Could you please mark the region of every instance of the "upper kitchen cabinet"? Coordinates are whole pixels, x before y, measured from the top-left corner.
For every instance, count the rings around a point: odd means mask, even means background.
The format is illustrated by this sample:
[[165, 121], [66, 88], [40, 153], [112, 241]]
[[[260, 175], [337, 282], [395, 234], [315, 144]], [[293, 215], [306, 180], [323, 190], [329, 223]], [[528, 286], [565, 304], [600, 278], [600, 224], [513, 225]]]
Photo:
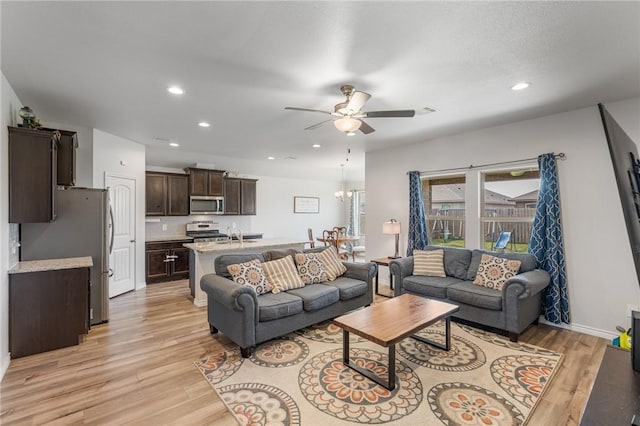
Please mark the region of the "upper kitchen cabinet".
[[55, 202], [54, 198], [57, 174], [57, 139], [54, 133], [50, 131], [13, 127], [8, 127], [9, 139], [8, 155], [9, 159], [9, 223], [28, 223], [49, 222], [55, 219]]
[[[76, 155], [76, 150], [78, 146], [77, 133], [72, 131], [62, 130], [58, 130], [60, 133], [57, 149], [57, 185], [68, 186], [75, 186]], [[39, 130], [48, 131], [53, 133], [57, 129], [51, 129], [43, 128]]]
[[186, 170], [189, 175], [189, 195], [202, 196], [223, 196], [224, 189], [223, 188], [223, 181], [224, 171], [192, 168], [187, 168]]
[[146, 199], [146, 216], [185, 216], [189, 215], [189, 177], [186, 175], [151, 172], [145, 173]]
[[225, 211], [225, 215], [256, 215], [256, 193], [257, 181], [253, 179], [233, 178], [225, 178], [224, 183]]

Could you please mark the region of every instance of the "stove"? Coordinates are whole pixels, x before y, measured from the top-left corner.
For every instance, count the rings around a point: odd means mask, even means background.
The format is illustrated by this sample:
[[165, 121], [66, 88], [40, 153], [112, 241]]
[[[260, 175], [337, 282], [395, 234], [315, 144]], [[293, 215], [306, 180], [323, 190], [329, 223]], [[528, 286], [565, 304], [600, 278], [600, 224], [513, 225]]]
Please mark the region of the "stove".
[[198, 221], [196, 222], [188, 223], [186, 226], [186, 235], [194, 238], [194, 243], [225, 241], [229, 238], [227, 234], [221, 233], [218, 228], [218, 224], [211, 221]]

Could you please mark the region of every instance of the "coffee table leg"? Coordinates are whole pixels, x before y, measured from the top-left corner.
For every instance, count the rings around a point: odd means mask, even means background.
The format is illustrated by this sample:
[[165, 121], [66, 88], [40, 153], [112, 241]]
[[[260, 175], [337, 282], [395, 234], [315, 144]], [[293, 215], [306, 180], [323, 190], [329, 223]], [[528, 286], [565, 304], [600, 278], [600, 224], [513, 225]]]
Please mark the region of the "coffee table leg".
[[389, 350], [388, 379], [387, 383], [378, 376], [371, 371], [360, 367], [355, 364], [350, 362], [349, 349], [349, 333], [343, 328], [343, 364], [349, 368], [366, 377], [389, 390], [393, 390], [395, 387], [395, 345], [390, 345]]
[[444, 345], [422, 337], [415, 335], [409, 336], [412, 338], [442, 350], [449, 351], [451, 346], [450, 318], [451, 317], [445, 317], [445, 343]]

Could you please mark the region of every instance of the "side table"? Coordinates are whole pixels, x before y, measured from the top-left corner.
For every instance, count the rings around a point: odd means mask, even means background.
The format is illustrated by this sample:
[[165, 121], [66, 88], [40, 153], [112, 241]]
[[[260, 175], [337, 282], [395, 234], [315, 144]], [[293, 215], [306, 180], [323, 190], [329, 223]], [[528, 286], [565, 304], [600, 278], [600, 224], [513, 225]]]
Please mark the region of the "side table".
[[[370, 260], [379, 266], [384, 266], [388, 267], [391, 261], [397, 258], [386, 257]], [[376, 271], [375, 284], [375, 294], [386, 297], [393, 297], [379, 293], [378, 276], [379, 271]], [[389, 285], [391, 290], [394, 290], [393, 277], [390, 270], [389, 272]]]

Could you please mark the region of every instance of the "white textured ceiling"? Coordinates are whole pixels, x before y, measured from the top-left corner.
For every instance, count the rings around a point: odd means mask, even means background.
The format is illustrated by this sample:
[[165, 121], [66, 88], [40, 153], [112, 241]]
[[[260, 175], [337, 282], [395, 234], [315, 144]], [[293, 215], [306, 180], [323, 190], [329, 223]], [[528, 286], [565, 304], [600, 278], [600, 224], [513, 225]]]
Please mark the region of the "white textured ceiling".
[[[640, 95], [640, 2], [630, 2], [92, 2], [1, 2], [1, 69], [23, 103], [32, 107], [41, 119], [96, 128], [149, 145], [148, 164], [181, 168], [185, 161], [225, 163], [223, 157], [251, 159], [258, 169], [267, 165], [276, 173], [288, 167], [336, 173], [352, 149], [344, 174], [353, 179], [362, 176], [365, 151], [426, 140], [433, 137], [550, 114]], [[415, 118], [374, 118], [366, 120], [377, 132], [348, 138], [329, 124], [312, 131], [302, 129], [326, 118], [320, 114], [284, 110], [285, 105], [326, 110], [344, 99], [338, 89], [345, 82], [373, 95], [364, 110], [417, 109]], [[182, 97], [169, 96], [164, 88], [176, 83], [187, 91]], [[509, 87], [519, 81], [532, 81], [531, 89], [514, 93]], [[173, 139], [182, 145], [176, 151], [153, 138]], [[195, 124], [202, 119], [213, 123], [207, 130]], [[427, 106], [438, 110], [433, 114], [420, 113]], [[267, 163], [266, 156], [277, 158]]]

